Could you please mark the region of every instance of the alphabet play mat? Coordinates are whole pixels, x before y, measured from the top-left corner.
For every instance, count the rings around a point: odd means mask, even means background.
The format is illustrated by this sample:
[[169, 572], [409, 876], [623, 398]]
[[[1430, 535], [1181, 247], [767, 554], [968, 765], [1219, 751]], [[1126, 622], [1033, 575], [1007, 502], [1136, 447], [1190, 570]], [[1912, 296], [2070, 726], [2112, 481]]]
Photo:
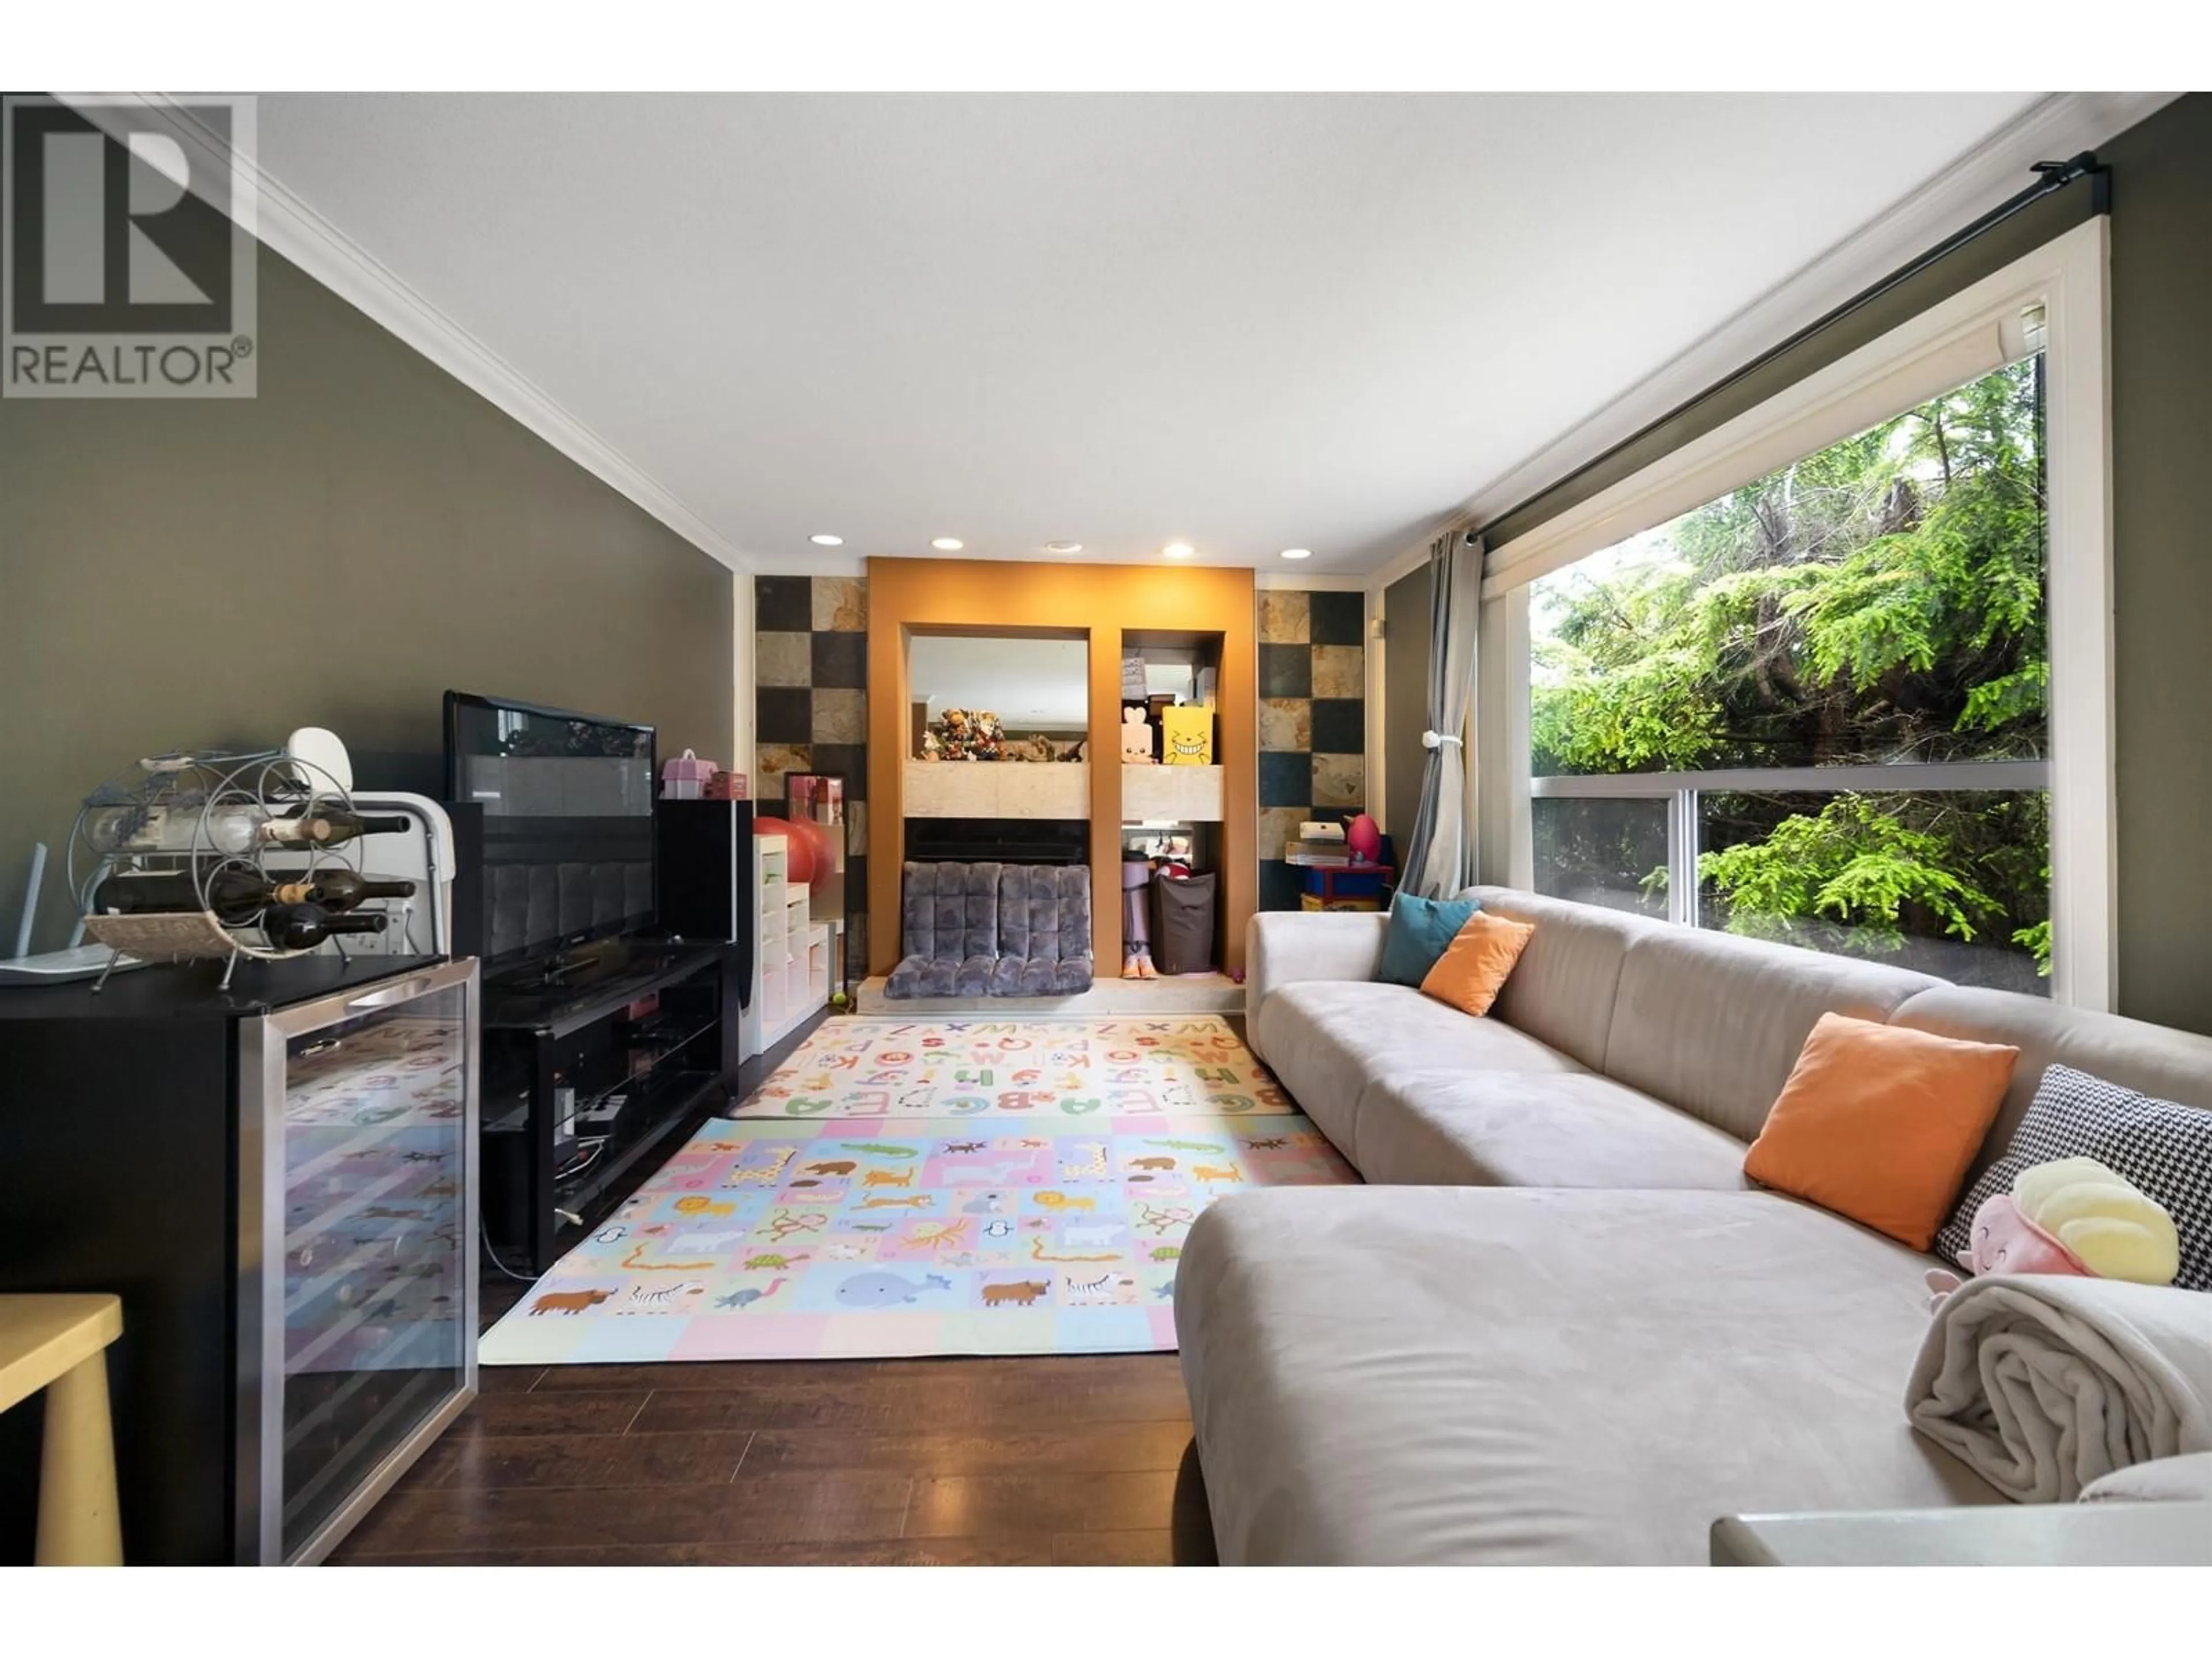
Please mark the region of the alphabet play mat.
[[1124, 1115], [1283, 1114], [1294, 1108], [1226, 1019], [1218, 1016], [1182, 1015], [1152, 1018], [915, 1020], [847, 1018], [818, 1030], [736, 1115], [739, 1117], [916, 1118], [990, 1116], [1030, 1120]]
[[[1157, 1021], [835, 1021], [817, 1033], [736, 1117], [713, 1120], [605, 1224], [558, 1262], [483, 1340], [479, 1357], [489, 1364], [1153, 1351], [1176, 1346], [1170, 1297], [1182, 1240], [1206, 1204], [1247, 1186], [1354, 1182], [1358, 1176], [1308, 1121], [1296, 1115], [1224, 1021], [1181, 1017]], [[935, 1111], [901, 1109], [927, 1087]]]

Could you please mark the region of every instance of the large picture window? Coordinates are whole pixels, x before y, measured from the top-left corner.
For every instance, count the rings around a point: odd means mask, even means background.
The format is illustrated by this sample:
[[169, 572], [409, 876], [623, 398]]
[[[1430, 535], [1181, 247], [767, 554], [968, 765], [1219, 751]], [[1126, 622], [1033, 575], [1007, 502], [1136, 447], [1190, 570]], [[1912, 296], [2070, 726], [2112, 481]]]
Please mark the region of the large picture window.
[[[1537, 890], [1823, 949], [1886, 957], [1962, 981], [2034, 992], [2048, 975], [2047, 651], [2041, 357], [2009, 364], [1534, 583], [1530, 592], [1530, 741]], [[1666, 793], [1625, 796], [1578, 781], [1650, 775]], [[2001, 790], [1978, 775], [1986, 762], [2008, 764]]]
[[1696, 926], [1896, 963], [1960, 981], [2109, 1006], [2111, 944], [2109, 519], [2103, 380], [2103, 228], [2093, 223], [1502, 549], [1486, 564], [1482, 760], [1487, 878]]

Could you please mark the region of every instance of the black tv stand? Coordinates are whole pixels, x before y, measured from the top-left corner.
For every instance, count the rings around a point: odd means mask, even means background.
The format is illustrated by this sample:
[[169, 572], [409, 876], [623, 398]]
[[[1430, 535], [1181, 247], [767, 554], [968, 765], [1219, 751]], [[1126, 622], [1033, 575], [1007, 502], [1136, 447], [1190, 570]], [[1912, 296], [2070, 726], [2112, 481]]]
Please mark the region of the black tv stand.
[[565, 984], [568, 975], [597, 965], [599, 959], [586, 952], [574, 955], [558, 954], [547, 957], [541, 965], [535, 983], [540, 987], [560, 987]]
[[738, 954], [730, 945], [688, 945], [629, 938], [486, 980], [483, 995], [483, 1215], [487, 1240], [498, 1263], [514, 1272], [543, 1274], [645, 1178], [687, 1131], [726, 1106], [739, 1079], [742, 981]]

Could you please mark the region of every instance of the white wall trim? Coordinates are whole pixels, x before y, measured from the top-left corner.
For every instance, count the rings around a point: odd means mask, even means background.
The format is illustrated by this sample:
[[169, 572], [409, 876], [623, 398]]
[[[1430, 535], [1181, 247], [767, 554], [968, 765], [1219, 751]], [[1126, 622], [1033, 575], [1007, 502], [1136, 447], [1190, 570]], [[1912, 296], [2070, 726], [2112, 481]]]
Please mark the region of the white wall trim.
[[1357, 573], [1319, 573], [1310, 575], [1299, 575], [1294, 568], [1255, 570], [1255, 589], [1267, 591], [1369, 592], [1372, 586], [1369, 577]]
[[2050, 565], [2048, 575], [2054, 998], [2072, 1006], [2110, 1012], [2118, 1000], [2118, 865], [2112, 470], [2110, 372], [2109, 220], [2101, 216], [2050, 245], [2044, 257], [2057, 256], [2046, 276], [2045, 404]]
[[1990, 372], [2026, 349], [2006, 347], [2025, 308], [2046, 300], [2067, 249], [2092, 228], [2087, 224], [2056, 239], [1521, 536], [1486, 550], [1485, 597], [1528, 584], [1724, 495], [1729, 490]]
[[812, 555], [786, 553], [752, 556], [751, 570], [757, 576], [784, 577], [867, 577], [870, 556], [842, 549], [814, 550]]
[[[735, 572], [750, 571], [752, 561], [678, 498], [510, 363], [385, 266], [249, 157], [246, 164], [258, 185], [257, 238], [266, 246], [673, 531]], [[166, 93], [99, 94], [111, 102], [130, 105], [159, 122], [194, 159], [227, 168], [233, 161], [226, 146]], [[58, 95], [104, 131], [115, 131], [117, 119], [82, 94]]]

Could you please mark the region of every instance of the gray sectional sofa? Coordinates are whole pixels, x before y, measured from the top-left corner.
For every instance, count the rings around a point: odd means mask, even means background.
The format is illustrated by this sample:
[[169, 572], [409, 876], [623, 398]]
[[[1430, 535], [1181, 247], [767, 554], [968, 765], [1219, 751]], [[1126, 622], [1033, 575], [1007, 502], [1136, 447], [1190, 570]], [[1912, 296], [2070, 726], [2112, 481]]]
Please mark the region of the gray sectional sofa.
[[1748, 1511], [1896, 1509], [2002, 1501], [1965, 1466], [1907, 1429], [1901, 1406], [1908, 1370], [1929, 1320], [1923, 1274], [1934, 1260], [1814, 1206], [1750, 1187], [1741, 1164], [1817, 1018], [1830, 1011], [2020, 1047], [2013, 1087], [1982, 1158], [1997, 1154], [2054, 1060], [2196, 1109], [2212, 1109], [2212, 1040], [1905, 972], [1485, 886], [1471, 895], [1537, 929], [1490, 1018], [1472, 1019], [1407, 988], [1375, 982], [1388, 918], [1372, 914], [1261, 915], [1248, 934], [1248, 1036], [1290, 1093], [1372, 1185], [1261, 1190], [1229, 1196], [1200, 1216], [1182, 1249], [1175, 1298], [1182, 1364], [1220, 1558], [1225, 1563], [1703, 1563], [1713, 1521]]

